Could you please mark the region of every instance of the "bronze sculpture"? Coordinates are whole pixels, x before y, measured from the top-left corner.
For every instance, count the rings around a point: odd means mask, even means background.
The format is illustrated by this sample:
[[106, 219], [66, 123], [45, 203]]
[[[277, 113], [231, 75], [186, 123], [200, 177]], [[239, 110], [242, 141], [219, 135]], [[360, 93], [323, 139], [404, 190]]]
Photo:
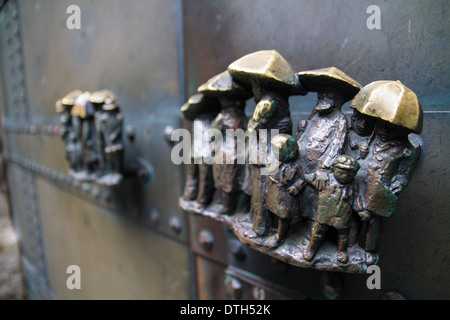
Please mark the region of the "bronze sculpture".
[[71, 169], [76, 171], [77, 167], [77, 162], [75, 159], [75, 142], [73, 137], [74, 135], [74, 126], [71, 113], [76, 101], [77, 97], [83, 93], [81, 90], [73, 90], [64, 97], [56, 102], [55, 106], [58, 113], [63, 113], [60, 117], [61, 133], [60, 131], [61, 137], [65, 145], [65, 157], [68, 162]]
[[268, 176], [267, 204], [270, 212], [278, 217], [278, 230], [276, 234], [267, 244], [270, 249], [274, 249], [283, 243], [288, 234], [290, 225], [292, 220], [300, 216], [301, 206], [297, 197], [303, 189], [305, 183], [301, 167], [298, 162], [299, 151], [297, 142], [294, 137], [286, 134], [280, 134], [272, 138], [271, 143], [277, 169], [275, 173]]
[[123, 146], [122, 142], [123, 124], [124, 117], [116, 100], [114, 93], [109, 90], [101, 90], [91, 95], [90, 100], [96, 106], [95, 119], [95, 124], [97, 139], [97, 150], [99, 161], [99, 177], [96, 181], [100, 184], [107, 185], [116, 185], [122, 180], [123, 160]]
[[[381, 232], [381, 219], [393, 214], [400, 194], [409, 181], [420, 150], [419, 140], [410, 134], [422, 132], [423, 110], [415, 94], [398, 81], [376, 81], [364, 87], [339, 69], [332, 67], [295, 73], [283, 57], [275, 51], [259, 51], [243, 57], [230, 64], [226, 72], [211, 79], [198, 90], [205, 95], [222, 99], [222, 111], [216, 118], [212, 127], [221, 130], [244, 128], [246, 120], [243, 113], [244, 97], [239, 105], [229, 109], [223, 108], [230, 103], [230, 97], [218, 88], [225, 77], [230, 88], [233, 83], [241, 86], [253, 94], [256, 106], [247, 126], [247, 132], [255, 134], [257, 143], [249, 143], [247, 171], [214, 163], [216, 187], [220, 191], [222, 200], [214, 200], [197, 207], [180, 200], [181, 207], [190, 212], [210, 217], [229, 226], [239, 240], [257, 250], [293, 265], [331, 271], [362, 273], [378, 261], [377, 250]], [[288, 97], [309, 92], [317, 92], [318, 101], [308, 119], [299, 121], [296, 137], [292, 137], [292, 126]], [[235, 211], [236, 200], [243, 193], [251, 194], [251, 210]], [[196, 183], [187, 183], [184, 197], [195, 201], [195, 187]], [[352, 113], [350, 124], [341, 110], [342, 105], [351, 100]], [[367, 224], [365, 242], [361, 244], [357, 241], [363, 223]], [[337, 230], [337, 241], [324, 237], [330, 226]], [[236, 158], [234, 143], [230, 150], [215, 150]], [[231, 187], [241, 177], [248, 186]], [[197, 116], [196, 112], [189, 120], [193, 121]], [[208, 122], [213, 121], [210, 113]], [[225, 123], [228, 116], [231, 122]]]
[[292, 134], [292, 121], [290, 115], [288, 98], [290, 95], [306, 93], [297, 80], [288, 62], [277, 52], [273, 51], [259, 51], [245, 56], [230, 64], [228, 70], [235, 80], [245, 86], [251, 88], [255, 100], [257, 104], [253, 115], [249, 122], [248, 127], [248, 132], [256, 132], [258, 143], [252, 146], [258, 149], [250, 148], [250, 167], [252, 183], [251, 211], [254, 217], [253, 232], [247, 235], [251, 237], [267, 235], [273, 220], [266, 203], [267, 189], [267, 176], [260, 173], [261, 169], [267, 165], [270, 152], [271, 130], [276, 129], [280, 133]]
[[86, 136], [83, 132], [86, 127], [84, 124], [86, 116], [86, 105], [89, 99], [90, 92], [86, 91], [79, 95], [76, 100], [71, 112], [72, 120], [72, 125], [73, 129], [71, 137], [71, 144], [73, 147], [73, 159], [74, 167], [69, 171], [69, 175], [70, 175], [77, 180], [89, 180], [87, 176], [88, 176], [86, 169], [84, 158], [85, 144], [86, 140], [83, 138]]
[[328, 179], [328, 173], [336, 156], [343, 153], [345, 141], [347, 134], [347, 121], [341, 110], [342, 105], [347, 101], [351, 100], [355, 94], [359, 91], [360, 85], [353, 79], [338, 69], [333, 67], [328, 68], [299, 72], [298, 74], [300, 83], [309, 91], [317, 92], [318, 101], [308, 120], [299, 122], [298, 138], [300, 157], [304, 173], [308, 180], [314, 182], [305, 188], [302, 199], [305, 204], [310, 204], [305, 209], [305, 216], [313, 220], [317, 203], [317, 192], [327, 187]]
[[355, 188], [351, 183], [360, 167], [359, 163], [352, 157], [347, 155], [340, 155], [335, 158], [332, 165], [334, 174], [330, 174], [328, 180], [328, 187], [324, 188], [319, 191], [317, 212], [312, 230], [308, 247], [304, 250], [303, 254], [306, 260], [310, 261], [315, 256], [329, 226], [336, 228], [338, 235], [338, 247], [337, 260], [342, 263], [348, 262], [347, 248], [349, 244], [350, 222], [353, 206], [353, 200], [355, 196]]
[[75, 90], [56, 102], [56, 112], [66, 112], [60, 118], [62, 138], [66, 145], [65, 154], [70, 167], [68, 174], [78, 181], [94, 181], [100, 184], [110, 186], [119, 184], [122, 179], [123, 161], [122, 129], [123, 123], [123, 116], [116, 102], [114, 93], [109, 90], [100, 90], [93, 93], [87, 91]]
[[358, 177], [359, 194], [357, 211], [363, 221], [368, 221], [369, 225], [365, 242], [367, 264], [375, 264], [378, 258], [377, 249], [380, 235], [381, 221], [382, 217], [388, 217], [394, 213], [397, 202], [398, 196], [409, 182], [418, 154], [416, 148], [409, 142], [408, 137], [410, 133], [421, 133], [423, 124], [423, 112], [422, 107], [416, 95], [399, 81], [377, 81], [365, 86], [352, 102], [351, 107], [360, 112], [377, 118], [377, 123], [374, 132], [375, 136], [369, 148], [367, 157], [363, 163], [361, 173]]

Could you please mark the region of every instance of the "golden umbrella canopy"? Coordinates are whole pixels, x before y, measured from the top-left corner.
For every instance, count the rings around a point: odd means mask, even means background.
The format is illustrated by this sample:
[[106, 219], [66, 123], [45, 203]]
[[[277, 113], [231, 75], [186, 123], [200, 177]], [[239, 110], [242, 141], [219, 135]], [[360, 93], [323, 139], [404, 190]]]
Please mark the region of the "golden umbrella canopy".
[[116, 101], [116, 97], [114, 93], [110, 90], [106, 89], [102, 90], [100, 90], [93, 93], [91, 95], [89, 99], [92, 103], [104, 103], [110, 105], [115, 103]]
[[360, 92], [355, 96], [350, 105], [350, 107], [355, 109], [362, 113], [372, 117], [379, 118], [388, 122], [408, 129], [419, 134], [422, 132], [423, 124], [423, 109], [421, 104], [415, 93], [404, 85], [399, 81], [375, 81], [362, 88]]
[[324, 68], [313, 70], [299, 72], [298, 77], [300, 84], [308, 91], [318, 92], [329, 91], [335, 91], [341, 94], [345, 98], [345, 102], [350, 100], [361, 90], [361, 86], [358, 82], [336, 67], [331, 67], [327, 68]]
[[245, 100], [251, 97], [251, 92], [236, 83], [233, 79], [228, 71], [224, 71], [208, 80], [207, 82], [203, 84], [198, 88], [198, 92], [208, 95], [219, 97], [228, 97], [242, 100], [241, 99]]
[[244, 56], [229, 65], [228, 70], [233, 78], [234, 79], [245, 86], [249, 86], [260, 85], [267, 88], [275, 88], [283, 91], [289, 94], [305, 94], [306, 92], [299, 83], [296, 75], [287, 61], [275, 50], [262, 50]]
[[185, 119], [190, 121], [194, 121], [197, 116], [204, 113], [211, 113], [216, 114], [220, 112], [221, 108], [218, 100], [210, 96], [205, 95], [200, 93], [197, 93], [190, 97], [186, 103], [181, 107], [181, 111]]
[[72, 109], [71, 114], [73, 116], [77, 116], [83, 118], [87, 117], [86, 116], [86, 105], [89, 100], [91, 93], [87, 91], [81, 94], [76, 98], [75, 103]]
[[61, 100], [61, 104], [69, 106], [73, 106], [74, 105], [77, 98], [82, 94], [83, 94], [83, 91], [77, 89], [70, 92], [64, 97]]

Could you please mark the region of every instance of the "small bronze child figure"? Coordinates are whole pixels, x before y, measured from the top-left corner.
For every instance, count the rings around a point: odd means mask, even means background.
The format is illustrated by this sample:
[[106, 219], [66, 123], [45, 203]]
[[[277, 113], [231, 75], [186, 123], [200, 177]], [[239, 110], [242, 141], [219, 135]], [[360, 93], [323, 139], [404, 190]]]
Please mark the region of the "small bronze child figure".
[[329, 184], [327, 188], [319, 191], [318, 200], [318, 207], [315, 222], [312, 231], [309, 244], [303, 253], [304, 258], [309, 261], [313, 259], [319, 248], [326, 232], [330, 226], [337, 229], [338, 237], [338, 254], [337, 258], [339, 262], [344, 263], [348, 262], [348, 256], [347, 251], [349, 240], [350, 222], [352, 211], [355, 192], [352, 182], [360, 167], [359, 163], [352, 157], [347, 155], [341, 155], [336, 157], [333, 163], [333, 173], [329, 178]]
[[269, 248], [274, 249], [284, 242], [289, 230], [292, 219], [299, 217], [300, 207], [298, 197], [303, 188], [305, 183], [302, 172], [301, 166], [297, 161], [299, 153], [297, 141], [294, 137], [286, 134], [280, 134], [273, 137], [271, 141], [273, 154], [277, 160], [275, 161], [278, 168], [276, 172], [268, 177], [268, 184], [267, 205], [271, 213], [278, 216], [278, 231], [275, 237], [271, 238], [267, 244]]

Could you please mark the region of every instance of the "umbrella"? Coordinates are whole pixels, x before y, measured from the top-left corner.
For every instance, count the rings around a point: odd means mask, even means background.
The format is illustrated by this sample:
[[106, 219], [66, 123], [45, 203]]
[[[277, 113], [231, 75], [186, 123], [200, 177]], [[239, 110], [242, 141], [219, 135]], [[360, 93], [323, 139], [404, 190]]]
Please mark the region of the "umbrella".
[[198, 88], [198, 92], [213, 96], [220, 97], [228, 96], [228, 97], [237, 99], [241, 100], [245, 100], [251, 97], [251, 92], [234, 82], [229, 72], [225, 71], [209, 79], [206, 83], [205, 83]]
[[289, 63], [275, 50], [264, 50], [249, 54], [237, 60], [228, 66], [228, 70], [233, 78], [234, 79], [245, 86], [250, 87], [257, 85], [268, 88], [275, 88], [290, 94], [305, 94], [306, 92], [299, 83], [296, 75], [293, 71]]
[[194, 121], [197, 116], [203, 113], [214, 113], [216, 114], [220, 112], [221, 108], [218, 100], [212, 97], [199, 93], [197, 93], [190, 97], [188, 101], [181, 107], [181, 111], [185, 119], [190, 121]]
[[362, 88], [360, 92], [355, 96], [350, 105], [353, 108], [366, 115], [381, 119], [393, 124], [406, 128], [416, 133], [421, 133], [423, 126], [423, 108], [415, 93], [404, 85], [399, 81], [375, 81]]
[[342, 71], [334, 67], [325, 68], [299, 72], [298, 77], [300, 84], [308, 91], [318, 92], [329, 91], [334, 91], [340, 93], [345, 99], [345, 101], [349, 101], [358, 93], [361, 88], [360, 84]]

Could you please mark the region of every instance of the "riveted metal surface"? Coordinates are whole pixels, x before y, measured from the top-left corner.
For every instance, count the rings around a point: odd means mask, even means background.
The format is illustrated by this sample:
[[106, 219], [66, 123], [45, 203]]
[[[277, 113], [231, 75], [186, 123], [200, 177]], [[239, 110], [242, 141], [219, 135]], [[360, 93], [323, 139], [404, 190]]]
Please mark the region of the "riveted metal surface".
[[[28, 258], [24, 266], [28, 271], [27, 283], [40, 282], [51, 284], [31, 297], [42, 298], [53, 295], [57, 298], [186, 298], [193, 295], [188, 242], [188, 226], [186, 217], [176, 204], [182, 183], [181, 172], [170, 160], [170, 148], [163, 133], [167, 125], [177, 129], [180, 125], [179, 108], [184, 101], [181, 18], [181, 1], [134, 1], [127, 4], [117, 1], [62, 1], [55, 4], [48, 1], [13, 1], [8, 2], [0, 16], [2, 24], [1, 59], [4, 125], [5, 154], [9, 165], [14, 214], [22, 236], [25, 255], [39, 256], [40, 260]], [[59, 125], [59, 116], [55, 111], [55, 101], [76, 88], [93, 91], [106, 88], [113, 90], [125, 116], [124, 127], [132, 126], [135, 133], [133, 142], [124, 135], [125, 155], [125, 168], [136, 159], [141, 159], [153, 167], [154, 188], [150, 188], [133, 178], [128, 178], [123, 185], [110, 190], [94, 183], [81, 183], [66, 175], [69, 168], [64, 155], [64, 144], [58, 134], [45, 134], [46, 128]], [[77, 263], [88, 281], [86, 290], [78, 293], [70, 292], [65, 286], [65, 271], [68, 265]], [[81, 13], [81, 30], [71, 30], [65, 25], [69, 15], [66, 11], [70, 5], [78, 5]], [[93, 244], [87, 241], [99, 236], [103, 229], [105, 238]], [[179, 223], [175, 233], [170, 223], [176, 219]], [[22, 188], [29, 188], [33, 194], [23, 192]], [[35, 211], [28, 210], [30, 200]], [[150, 219], [158, 211], [158, 219]], [[21, 194], [28, 199], [22, 203]], [[35, 248], [42, 243], [41, 251]]]

